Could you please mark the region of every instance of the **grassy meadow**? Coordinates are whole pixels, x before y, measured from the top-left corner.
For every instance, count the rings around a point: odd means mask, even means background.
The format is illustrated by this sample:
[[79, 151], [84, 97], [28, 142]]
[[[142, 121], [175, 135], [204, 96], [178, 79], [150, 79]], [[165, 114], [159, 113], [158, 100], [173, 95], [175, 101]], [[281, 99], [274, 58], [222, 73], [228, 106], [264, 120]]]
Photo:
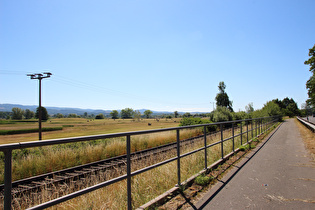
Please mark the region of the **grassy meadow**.
[[[62, 126], [64, 128], [59, 131], [50, 131], [42, 133], [42, 139], [44, 140], [80, 136], [95, 135], [100, 134], [117, 133], [122, 132], [143, 130], [154, 129], [166, 128], [171, 127], [178, 127], [180, 119], [160, 119], [158, 122], [154, 119], [143, 119], [139, 121], [135, 121], [131, 119], [115, 119], [90, 120], [83, 118], [56, 118], [54, 119], [50, 119], [46, 122], [42, 122], [42, 128], [54, 127], [58, 127]], [[33, 133], [29, 133], [10, 135], [0, 135], [0, 144], [18, 143], [19, 142], [34, 141], [38, 140], [38, 133], [37, 132]], [[33, 121], [27, 122], [21, 122], [7, 121], [7, 124], [4, 119], [0, 125], [0, 130], [9, 130], [30, 129], [34, 129], [38, 128], [38, 123]], [[148, 126], [148, 123], [151, 123], [151, 126]]]

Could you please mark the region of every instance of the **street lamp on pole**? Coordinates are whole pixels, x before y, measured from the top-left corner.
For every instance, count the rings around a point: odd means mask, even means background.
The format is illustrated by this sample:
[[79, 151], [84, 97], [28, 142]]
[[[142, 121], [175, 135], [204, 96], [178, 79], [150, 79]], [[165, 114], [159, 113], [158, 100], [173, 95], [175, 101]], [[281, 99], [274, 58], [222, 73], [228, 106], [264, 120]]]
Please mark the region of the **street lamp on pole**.
[[45, 78], [48, 78], [53, 74], [49, 72], [43, 72], [45, 73], [40, 74], [42, 73], [31, 74], [27, 74], [28, 77], [29, 75], [31, 79], [38, 79], [39, 81], [39, 111], [38, 109], [39, 117], [39, 140], [42, 140], [42, 127], [41, 123], [42, 119], [42, 115], [41, 100], [41, 80]]

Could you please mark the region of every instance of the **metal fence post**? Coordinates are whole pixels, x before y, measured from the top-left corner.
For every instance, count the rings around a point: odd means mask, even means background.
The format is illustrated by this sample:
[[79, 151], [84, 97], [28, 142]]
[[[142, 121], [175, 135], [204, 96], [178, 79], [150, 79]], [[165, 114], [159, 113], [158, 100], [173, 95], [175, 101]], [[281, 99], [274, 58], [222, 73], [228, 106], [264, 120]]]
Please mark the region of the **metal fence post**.
[[178, 182], [178, 186], [182, 185], [181, 184], [181, 180], [180, 165], [180, 134], [179, 129], [176, 130], [177, 146], [177, 170]]
[[234, 123], [232, 123], [232, 134], [233, 148], [233, 153], [235, 150], [235, 144], [234, 139], [235, 141], [234, 136]]
[[220, 124], [221, 136], [221, 152], [222, 160], [224, 158], [224, 154], [223, 143], [223, 126], [224, 125]]
[[12, 197], [11, 193], [12, 189], [12, 150], [9, 149], [4, 151], [5, 158], [5, 162], [4, 181], [4, 209], [6, 210], [10, 210], [11, 208]]
[[243, 131], [242, 127], [243, 127], [241, 122], [240, 133], [241, 131], [241, 146], [243, 143]]
[[207, 169], [207, 141], [206, 137], [207, 139], [206, 134], [207, 134], [206, 131], [206, 126], [204, 126], [204, 145], [205, 149], [204, 147], [205, 151], [205, 154], [204, 152], [205, 158], [205, 169]]
[[249, 139], [248, 136], [249, 136], [248, 131], [249, 131], [248, 128], [249, 121], [246, 121], [247, 133], [247, 143]]
[[127, 198], [128, 206], [128, 210], [131, 210], [132, 208], [132, 204], [131, 187], [131, 158], [130, 156], [131, 150], [130, 135], [127, 135], [126, 137], [127, 143], [126, 141], [127, 163]]
[[251, 122], [251, 129], [252, 133], [251, 131], [252, 135], [252, 140], [254, 135], [253, 132], [253, 119]]

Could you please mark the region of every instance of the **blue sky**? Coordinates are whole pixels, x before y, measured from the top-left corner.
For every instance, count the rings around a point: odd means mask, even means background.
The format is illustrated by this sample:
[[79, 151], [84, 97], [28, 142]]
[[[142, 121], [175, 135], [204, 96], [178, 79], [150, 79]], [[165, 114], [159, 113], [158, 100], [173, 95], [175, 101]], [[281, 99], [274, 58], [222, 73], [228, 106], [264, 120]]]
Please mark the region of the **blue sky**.
[[303, 61], [308, 59], [308, 50], [315, 45], [315, 0], [309, 0], [194, 0], [161, 0], [157, 1], [143, 0], [126, 1], [114, 0], [109, 1], [105, 0], [0, 0], [0, 103], [16, 103], [26, 105], [38, 105], [38, 81], [29, 79], [26, 74], [50, 71], [53, 75], [42, 82], [42, 106], [48, 106], [105, 109], [143, 108], [160, 111], [212, 111], [220, 80], [226, 83], [226, 91], [233, 102], [234, 111], [245, 110], [246, 105], [253, 103], [255, 109], [260, 109], [268, 101], [274, 99], [293, 98], [301, 106], [307, 98], [306, 82], [311, 75]]

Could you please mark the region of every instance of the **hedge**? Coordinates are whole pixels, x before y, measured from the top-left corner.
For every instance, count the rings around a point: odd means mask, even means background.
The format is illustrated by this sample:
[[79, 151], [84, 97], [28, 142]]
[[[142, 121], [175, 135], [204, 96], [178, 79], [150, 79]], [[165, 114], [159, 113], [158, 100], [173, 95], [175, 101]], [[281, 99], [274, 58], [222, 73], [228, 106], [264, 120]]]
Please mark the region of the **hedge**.
[[[31, 133], [35, 133], [39, 131], [38, 127], [33, 129], [28, 129], [12, 130], [0, 130], [0, 135], [9, 135], [18, 134]], [[64, 128], [62, 127], [44, 127], [46, 128], [42, 128], [42, 132], [53, 131], [61, 130]]]

